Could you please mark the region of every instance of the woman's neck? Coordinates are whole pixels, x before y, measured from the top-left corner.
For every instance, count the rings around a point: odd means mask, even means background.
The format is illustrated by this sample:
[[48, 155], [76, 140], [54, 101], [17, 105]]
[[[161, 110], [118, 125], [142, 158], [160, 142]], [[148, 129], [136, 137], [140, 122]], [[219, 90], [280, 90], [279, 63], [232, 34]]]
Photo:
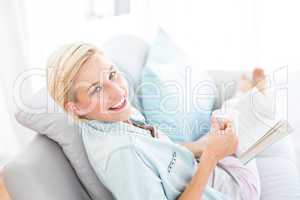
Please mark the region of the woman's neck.
[[124, 121], [124, 123], [129, 123], [127, 124], [133, 125], [133, 124], [129, 118], [128, 120]]

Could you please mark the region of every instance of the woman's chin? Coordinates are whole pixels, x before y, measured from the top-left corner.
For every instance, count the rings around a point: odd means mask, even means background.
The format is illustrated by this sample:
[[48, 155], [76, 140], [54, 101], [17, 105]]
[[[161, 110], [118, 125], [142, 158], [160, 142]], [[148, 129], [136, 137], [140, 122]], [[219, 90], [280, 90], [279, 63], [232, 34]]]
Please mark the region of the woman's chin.
[[133, 109], [131, 105], [129, 104], [127, 108], [123, 111], [121, 115], [122, 115], [122, 120], [119, 121], [126, 121], [130, 119], [130, 117], [133, 113]]
[[133, 109], [131, 105], [132, 104], [128, 104], [122, 111], [118, 112], [111, 112], [111, 116], [112, 120], [110, 121], [125, 121], [129, 120], [131, 115], [132, 115], [133, 111]]

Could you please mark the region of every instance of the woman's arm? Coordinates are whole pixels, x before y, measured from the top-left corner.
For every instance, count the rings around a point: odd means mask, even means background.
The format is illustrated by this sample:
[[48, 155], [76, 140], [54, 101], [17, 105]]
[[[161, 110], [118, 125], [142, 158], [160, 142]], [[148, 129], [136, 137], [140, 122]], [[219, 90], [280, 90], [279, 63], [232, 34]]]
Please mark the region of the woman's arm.
[[187, 186], [183, 193], [182, 193], [178, 199], [179, 200], [199, 200], [203, 193], [208, 181], [210, 175], [213, 171], [216, 165], [218, 160], [212, 155], [211, 156], [209, 152], [204, 152], [201, 157], [200, 159], [200, 163], [198, 164], [198, 168], [196, 173], [193, 177], [189, 184]]
[[202, 154], [206, 146], [207, 138], [207, 136], [204, 136], [195, 141], [190, 142], [186, 142], [180, 143], [179, 144], [185, 147], [191, 151], [197, 159], [198, 158], [202, 155]]
[[236, 152], [238, 144], [238, 139], [236, 135], [231, 122], [227, 123], [223, 131], [214, 117], [212, 120], [212, 129], [210, 133], [207, 137], [205, 146], [202, 153], [196, 174], [195, 174], [190, 182], [185, 189], [183, 193], [179, 196], [178, 200], [198, 200], [202, 196], [210, 175], [215, 167], [218, 161], [225, 157], [225, 156], [230, 155]]

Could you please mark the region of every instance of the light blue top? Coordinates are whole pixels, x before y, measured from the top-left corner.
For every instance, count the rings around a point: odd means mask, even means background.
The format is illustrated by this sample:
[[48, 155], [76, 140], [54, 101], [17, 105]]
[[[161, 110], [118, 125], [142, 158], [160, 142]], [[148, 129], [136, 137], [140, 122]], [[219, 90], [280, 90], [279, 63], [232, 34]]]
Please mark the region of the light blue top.
[[[118, 200], [175, 200], [184, 190], [185, 186], [189, 183], [197, 168], [197, 164], [192, 153], [184, 147], [174, 143], [165, 137], [153, 138], [148, 130], [143, 129], [121, 122], [102, 122], [93, 120], [81, 125], [83, 142], [90, 162], [98, 177], [109, 190], [113, 193], [114, 197]], [[227, 199], [225, 196], [209, 187], [207, 187], [203, 199], [213, 200], [218, 199]], [[135, 123], [143, 124], [143, 119], [139, 113], [133, 116], [131, 120]]]

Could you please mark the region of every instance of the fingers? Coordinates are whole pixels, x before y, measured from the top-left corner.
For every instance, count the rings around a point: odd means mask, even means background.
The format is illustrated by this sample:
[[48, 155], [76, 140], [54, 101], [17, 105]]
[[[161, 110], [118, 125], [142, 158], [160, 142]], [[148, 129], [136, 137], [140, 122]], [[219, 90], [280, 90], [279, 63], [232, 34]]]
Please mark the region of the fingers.
[[227, 134], [225, 135], [230, 134], [235, 134], [235, 130], [234, 127], [233, 122], [227, 119], [224, 119], [220, 124], [218, 121], [215, 117], [212, 117], [211, 120], [211, 131], [217, 134], [221, 134], [222, 135]]
[[234, 132], [234, 127], [232, 122], [230, 121], [228, 122], [227, 122], [225, 131], [227, 132], [232, 131], [230, 132]]
[[211, 120], [211, 129], [212, 131], [216, 131], [220, 130], [220, 126], [219, 123], [215, 117], [212, 117]]
[[226, 125], [226, 129], [232, 129], [233, 127], [233, 123], [230, 121], [228, 121]]
[[224, 130], [228, 128], [228, 124], [229, 125], [232, 127], [233, 127], [232, 125], [232, 121], [228, 119], [222, 119], [222, 121], [220, 122], [214, 117], [212, 117], [211, 120], [211, 129], [215, 131], [218, 130]]
[[232, 122], [228, 119], [224, 119], [222, 122], [223, 129], [224, 131], [227, 127], [229, 123], [230, 123]]
[[220, 124], [220, 128], [221, 130], [225, 130], [226, 126], [226, 124], [222, 121]]
[[231, 124], [232, 122], [232, 121], [228, 119], [223, 119], [219, 126], [220, 126], [221, 131], [222, 130], [225, 130], [230, 122]]

